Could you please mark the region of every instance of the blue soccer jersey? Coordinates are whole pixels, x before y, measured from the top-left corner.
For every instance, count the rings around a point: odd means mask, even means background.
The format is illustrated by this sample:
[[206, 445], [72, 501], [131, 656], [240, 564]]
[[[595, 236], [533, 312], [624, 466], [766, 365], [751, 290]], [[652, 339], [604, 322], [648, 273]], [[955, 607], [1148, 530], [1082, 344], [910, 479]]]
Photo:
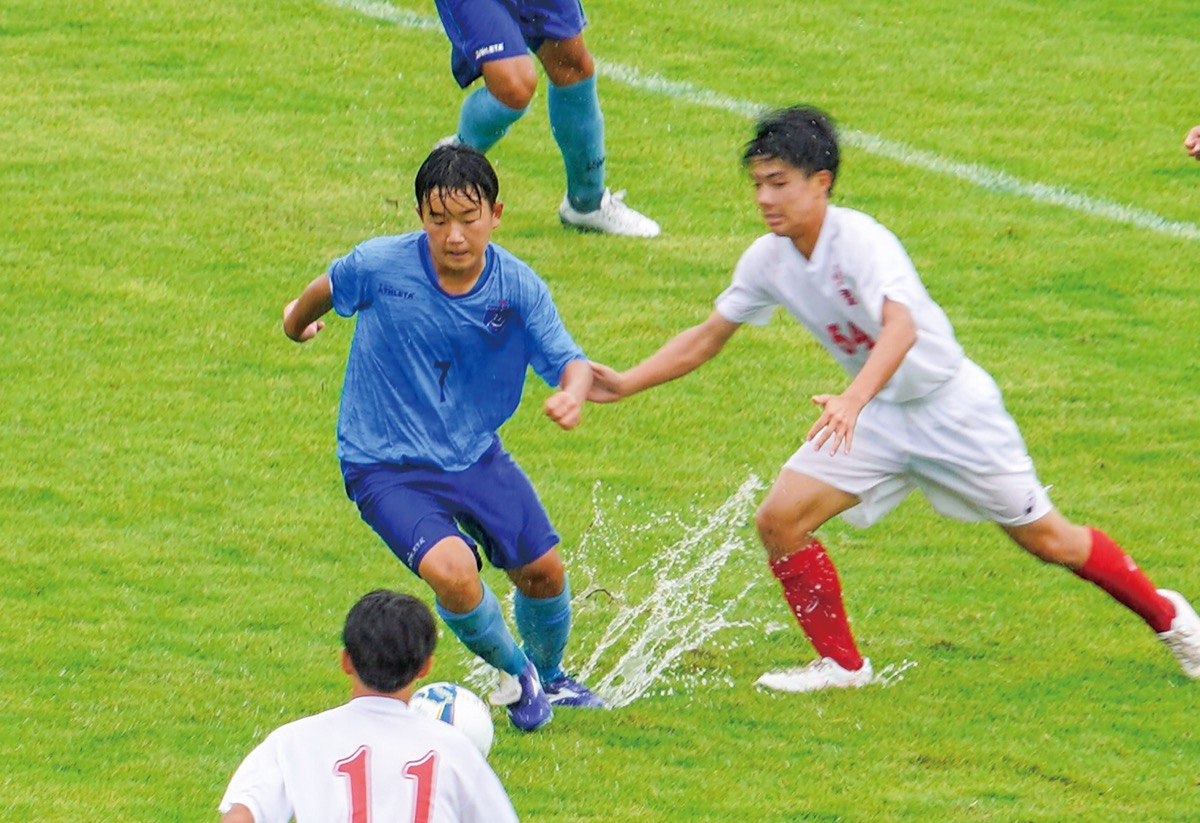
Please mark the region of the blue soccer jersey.
[[495, 243], [488, 246], [484, 270], [471, 293], [450, 296], [439, 287], [423, 230], [367, 240], [329, 268], [334, 309], [340, 316], [358, 316], [347, 365], [338, 423], [338, 457], [355, 464], [387, 463], [428, 465], [459, 472], [477, 461], [492, 443], [497, 429], [513, 415], [519, 403], [529, 365], [550, 385], [557, 385], [567, 363], [586, 357], [564, 327], [545, 283], [525, 264]]

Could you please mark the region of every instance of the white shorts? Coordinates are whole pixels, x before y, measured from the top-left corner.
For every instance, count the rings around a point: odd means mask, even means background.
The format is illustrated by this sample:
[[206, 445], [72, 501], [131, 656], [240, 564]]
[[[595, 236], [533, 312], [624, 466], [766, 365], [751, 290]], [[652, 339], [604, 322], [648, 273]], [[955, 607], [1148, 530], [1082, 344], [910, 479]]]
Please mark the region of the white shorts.
[[999, 389], [987, 371], [966, 359], [956, 376], [922, 400], [896, 404], [873, 400], [860, 412], [850, 453], [829, 454], [829, 442], [819, 451], [808, 441], [788, 459], [784, 468], [816, 479], [859, 498], [860, 502], [841, 516], [860, 528], [873, 524], [898, 505], [915, 488], [919, 488], [936, 511], [945, 516], [964, 521], [989, 520], [1009, 527], [1035, 522], [1053, 509], [1045, 488], [1040, 482], [1017, 425], [1004, 406]]

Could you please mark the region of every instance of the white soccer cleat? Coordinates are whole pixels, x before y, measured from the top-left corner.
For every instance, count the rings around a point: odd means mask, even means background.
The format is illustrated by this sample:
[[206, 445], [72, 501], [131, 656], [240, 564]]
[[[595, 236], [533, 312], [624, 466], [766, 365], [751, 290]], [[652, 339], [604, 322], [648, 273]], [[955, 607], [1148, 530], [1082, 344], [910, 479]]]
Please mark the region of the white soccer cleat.
[[1186, 599], [1180, 594], [1170, 590], [1161, 589], [1157, 591], [1174, 605], [1176, 613], [1169, 630], [1158, 634], [1159, 639], [1170, 649], [1186, 675], [1195, 679], [1200, 679], [1200, 617]]
[[598, 232], [625, 236], [650, 238], [658, 236], [661, 230], [659, 225], [653, 220], [632, 209], [623, 202], [625, 194], [623, 190], [614, 194], [606, 187], [599, 208], [593, 211], [585, 212], [576, 211], [570, 204], [568, 197], [564, 196], [559, 212], [560, 219], [563, 225], [586, 231]]
[[435, 149], [447, 146], [458, 146], [463, 144], [457, 133], [453, 133], [440, 139], [435, 143], [433, 148]]
[[874, 676], [872, 667], [869, 659], [864, 659], [861, 669], [852, 671], [844, 668], [834, 660], [826, 657], [817, 660], [805, 666], [781, 672], [772, 672], [762, 675], [755, 684], [763, 688], [786, 692], [801, 693], [836, 688], [860, 688], [872, 682]]
[[518, 677], [502, 670], [497, 670], [499, 681], [497, 687], [488, 697], [488, 701], [492, 706], [501, 707], [509, 705], [520, 699], [522, 692], [521, 685]]

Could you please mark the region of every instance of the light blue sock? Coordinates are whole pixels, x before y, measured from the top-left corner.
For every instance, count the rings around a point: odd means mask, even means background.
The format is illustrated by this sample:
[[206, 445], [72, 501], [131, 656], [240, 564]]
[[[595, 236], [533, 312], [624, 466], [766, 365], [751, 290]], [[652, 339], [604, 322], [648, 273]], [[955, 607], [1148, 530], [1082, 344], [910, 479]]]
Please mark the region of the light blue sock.
[[461, 109], [458, 130], [458, 137], [462, 143], [481, 152], [485, 153], [499, 141], [507, 132], [510, 126], [523, 116], [527, 109], [512, 109], [495, 98], [484, 85], [465, 98]]
[[515, 592], [514, 611], [518, 629], [522, 637], [526, 654], [535, 664], [544, 683], [563, 675], [561, 665], [570, 630], [571, 618], [571, 594], [569, 582], [564, 576], [564, 589], [559, 595], [549, 598], [529, 598], [519, 591]]
[[467, 648], [490, 665], [514, 675], [519, 675], [527, 662], [526, 656], [516, 642], [504, 620], [499, 602], [494, 593], [483, 582], [483, 599], [476, 608], [464, 615], [447, 611], [439, 602], [435, 604], [437, 612], [451, 630]]
[[592, 211], [599, 207], [605, 187], [605, 165], [604, 120], [599, 106], [595, 75], [585, 80], [566, 86], [549, 85], [548, 98], [548, 110], [551, 129], [562, 155], [566, 172], [568, 200], [573, 208], [582, 212]]

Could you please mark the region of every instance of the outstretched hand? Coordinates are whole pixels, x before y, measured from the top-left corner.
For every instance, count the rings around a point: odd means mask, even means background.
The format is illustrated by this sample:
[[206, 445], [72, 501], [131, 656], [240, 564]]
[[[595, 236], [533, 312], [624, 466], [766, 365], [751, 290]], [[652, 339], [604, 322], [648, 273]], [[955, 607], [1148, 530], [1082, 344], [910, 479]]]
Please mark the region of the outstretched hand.
[[[318, 320], [307, 325], [302, 331], [298, 337], [292, 338], [299, 342], [304, 342], [310, 340], [320, 332], [325, 326], [325, 322]], [[288, 303], [283, 310], [283, 319], [286, 328], [288, 318], [299, 302], [298, 298]]]
[[604, 403], [615, 402], [625, 397], [621, 386], [623, 375], [608, 366], [594, 362], [590, 363], [593, 378], [591, 387], [586, 400], [597, 403]]
[[1190, 129], [1185, 139], [1184, 147], [1190, 155], [1200, 161], [1200, 124]]
[[820, 394], [812, 397], [812, 403], [822, 407], [822, 413], [810, 429], [806, 437], [818, 450], [831, 440], [830, 455], [836, 454], [840, 446], [844, 448], [845, 454], [850, 452], [857, 419], [862, 407], [843, 395]]

